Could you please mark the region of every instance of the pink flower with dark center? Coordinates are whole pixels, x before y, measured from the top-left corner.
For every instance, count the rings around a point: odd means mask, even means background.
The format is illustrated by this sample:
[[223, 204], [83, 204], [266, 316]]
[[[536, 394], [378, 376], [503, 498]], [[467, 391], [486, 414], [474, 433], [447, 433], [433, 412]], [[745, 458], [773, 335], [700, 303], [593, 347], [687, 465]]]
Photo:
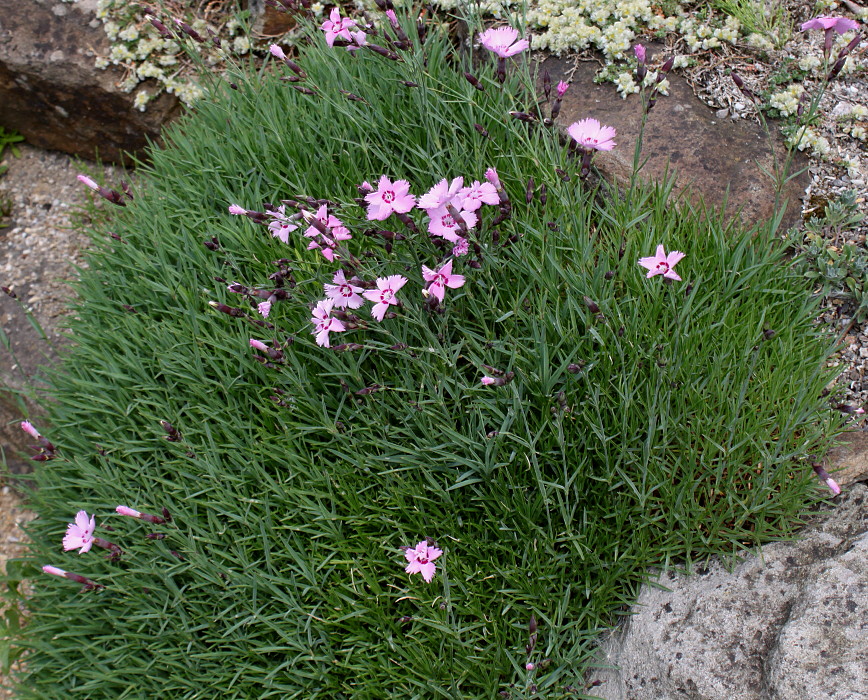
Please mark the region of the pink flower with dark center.
[[663, 245], [658, 245], [654, 256], [644, 257], [639, 259], [637, 263], [649, 270], [646, 277], [650, 278], [656, 275], [662, 275], [666, 278], [678, 281], [681, 281], [681, 277], [672, 269], [682, 258], [686, 257], [684, 253], [677, 251], [671, 251], [668, 255], [665, 253]]
[[500, 202], [495, 186], [488, 182], [482, 183], [478, 181], [474, 181], [471, 186], [462, 188], [457, 194], [463, 199], [463, 209], [467, 211], [477, 211], [483, 204], [496, 205]]
[[420, 209], [428, 210], [440, 208], [448, 203], [452, 203], [458, 209], [462, 208], [460, 191], [463, 186], [463, 177], [456, 177], [450, 182], [446, 179], [442, 180], [429, 190], [429, 192], [419, 198], [417, 205]]
[[587, 118], [569, 125], [567, 131], [571, 138], [574, 139], [579, 146], [585, 149], [610, 151], [616, 146], [614, 139], [616, 135], [616, 129], [609, 126], [602, 126], [598, 120], [591, 118]]
[[63, 539], [63, 549], [66, 551], [79, 548], [79, 554], [87, 553], [92, 547], [94, 542], [93, 534], [95, 529], [95, 516], [88, 517], [87, 512], [83, 510], [78, 512], [73, 523], [68, 524], [66, 533]]
[[[327, 205], [321, 205], [314, 215], [317, 221], [325, 228], [331, 230], [339, 227], [344, 229], [348, 233], [341, 221], [334, 216], [329, 214], [327, 209]], [[304, 234], [307, 237], [315, 237], [322, 232], [312, 224], [307, 229]]]
[[284, 243], [288, 243], [289, 237], [289, 233], [297, 229], [299, 227], [290, 222], [285, 213], [285, 205], [281, 205], [276, 211], [269, 214], [273, 217], [273, 221], [268, 226], [272, 236], [278, 238]]
[[398, 305], [399, 303], [395, 295], [406, 283], [407, 279], [400, 275], [392, 275], [385, 278], [379, 278], [376, 280], [377, 290], [368, 290], [363, 293], [364, 297], [375, 304], [372, 310], [372, 315], [377, 321], [382, 321], [390, 305]]
[[327, 44], [332, 47], [336, 38], [341, 38], [349, 41], [353, 41], [350, 30], [357, 26], [356, 21], [350, 18], [342, 18], [338, 8], [333, 8], [330, 14], [330, 18], [321, 25], [321, 30], [324, 31]]
[[469, 249], [469, 244], [467, 239], [459, 237], [452, 249], [452, 253], [454, 257], [459, 257], [463, 256], [467, 254]]
[[446, 287], [454, 289], [459, 288], [464, 285], [465, 281], [464, 276], [452, 274], [452, 260], [450, 260], [437, 270], [433, 270], [423, 265], [422, 268], [422, 275], [424, 280], [430, 283], [427, 289], [439, 302], [443, 301]]
[[519, 34], [518, 30], [511, 27], [502, 27], [498, 28], [491, 28], [482, 33], [479, 38], [483, 47], [493, 52], [501, 58], [507, 58], [517, 54], [529, 48], [529, 41], [524, 39], [517, 41]]
[[568, 89], [569, 88], [569, 84], [563, 81], [559, 81], [556, 87], [556, 93], [558, 98], [562, 98]]
[[429, 544], [423, 540], [417, 544], [416, 548], [404, 548], [404, 556], [409, 563], [405, 568], [405, 572], [409, 574], [421, 573], [426, 583], [430, 583], [432, 581], [436, 571], [436, 566], [433, 562], [443, 554], [442, 550]]
[[[443, 206], [436, 209], [432, 209], [427, 212], [430, 218], [428, 226], [428, 230], [431, 235], [439, 236], [444, 238], [449, 241], [457, 243], [462, 229], [452, 212], [450, 212], [447, 206]], [[458, 211], [458, 215], [465, 224], [467, 228], [473, 228], [478, 221], [478, 217], [473, 212], [465, 211]]]
[[858, 22], [847, 18], [839, 17], [835, 17], [821, 16], [804, 22], [800, 27], [801, 31], [806, 31], [810, 29], [822, 29], [828, 31], [833, 31], [839, 34], [843, 34], [849, 31], [854, 31], [858, 30], [860, 26]]
[[34, 439], [38, 440], [41, 436], [40, 434], [29, 421], [22, 421], [19, 426], [29, 435]]
[[397, 180], [393, 183], [384, 174], [379, 181], [377, 190], [366, 195], [365, 200], [368, 204], [367, 219], [383, 221], [393, 213], [407, 213], [416, 205], [416, 197], [409, 194], [409, 182], [405, 180]]
[[326, 299], [318, 302], [312, 313], [313, 313], [311, 320], [315, 327], [312, 333], [316, 335], [316, 343], [321, 346], [326, 348], [330, 347], [329, 332], [339, 332], [347, 330], [340, 320], [330, 317], [335, 303], [333, 299]]
[[362, 287], [356, 286], [349, 283], [346, 279], [343, 269], [337, 271], [333, 278], [333, 284], [325, 284], [324, 288], [326, 296], [334, 301], [334, 306], [338, 308], [344, 308], [357, 309], [364, 303], [364, 299], [359, 294], [364, 291]]

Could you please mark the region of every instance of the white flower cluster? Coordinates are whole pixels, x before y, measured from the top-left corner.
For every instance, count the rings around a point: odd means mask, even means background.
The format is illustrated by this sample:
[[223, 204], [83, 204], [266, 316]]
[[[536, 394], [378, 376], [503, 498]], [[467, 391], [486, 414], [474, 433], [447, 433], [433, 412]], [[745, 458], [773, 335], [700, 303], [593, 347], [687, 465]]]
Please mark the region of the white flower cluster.
[[[108, 56], [98, 56], [95, 61], [96, 68], [104, 69], [111, 65], [121, 66], [127, 71], [119, 87], [126, 92], [132, 92], [144, 79], [157, 81], [156, 91], [140, 92], [135, 95], [134, 106], [143, 111], [149, 102], [163, 90], [175, 93], [186, 104], [190, 105], [203, 95], [203, 90], [186, 77], [189, 73], [181, 44], [188, 40], [165, 39], [147, 19], [142, 7], [124, 0], [96, 0], [96, 16], [102, 21], [104, 30], [111, 43]], [[190, 26], [203, 37], [218, 35], [224, 41], [222, 50], [209, 41], [197, 47], [207, 65], [217, 65], [226, 60], [229, 51], [243, 55], [251, 50], [250, 40], [244, 33], [244, 28], [237, 18], [231, 17], [222, 28], [209, 26], [203, 19], [189, 20]], [[171, 31], [175, 31], [174, 24], [168, 16], [161, 19]], [[176, 71], [171, 76], [166, 72], [169, 67]]]
[[864, 141], [868, 140], [868, 130], [861, 124], [848, 124], [843, 126], [843, 131], [850, 134], [852, 137], [864, 142]]
[[800, 58], [797, 64], [800, 69], [807, 72], [812, 72], [823, 64], [822, 60], [818, 55], [806, 54]]
[[737, 42], [739, 36], [740, 24], [736, 18], [728, 16], [722, 25], [715, 27], [707, 23], [700, 23], [691, 16], [685, 16], [680, 19], [677, 30], [683, 37], [691, 52], [716, 48], [727, 42], [733, 44]]
[[774, 49], [774, 43], [765, 35], [758, 33], [752, 33], [747, 38], [747, 44], [752, 47], [764, 51], [770, 51]]
[[639, 93], [640, 88], [636, 83], [632, 74], [628, 72], [623, 72], [618, 74], [615, 84], [623, 99], [626, 99], [629, 94]]
[[789, 87], [782, 91], [772, 94], [769, 101], [770, 106], [776, 109], [785, 117], [793, 115], [797, 112], [800, 97], [804, 91], [804, 87], [799, 84], [791, 84]]
[[803, 151], [809, 147], [814, 155], [822, 158], [828, 155], [831, 151], [831, 147], [829, 141], [825, 138], [820, 136], [810, 127], [799, 127], [791, 131], [786, 138], [787, 145], [792, 146], [797, 145], [798, 150]]

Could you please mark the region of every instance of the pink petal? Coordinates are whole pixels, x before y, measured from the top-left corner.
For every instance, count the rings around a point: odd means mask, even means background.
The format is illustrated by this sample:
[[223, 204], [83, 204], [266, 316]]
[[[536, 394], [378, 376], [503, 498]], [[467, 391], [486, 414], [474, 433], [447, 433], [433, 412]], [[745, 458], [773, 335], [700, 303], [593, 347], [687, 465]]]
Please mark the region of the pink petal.
[[421, 564], [420, 570], [422, 574], [422, 576], [426, 583], [430, 583], [432, 581], [436, 571], [436, 565], [429, 560], [427, 563]]

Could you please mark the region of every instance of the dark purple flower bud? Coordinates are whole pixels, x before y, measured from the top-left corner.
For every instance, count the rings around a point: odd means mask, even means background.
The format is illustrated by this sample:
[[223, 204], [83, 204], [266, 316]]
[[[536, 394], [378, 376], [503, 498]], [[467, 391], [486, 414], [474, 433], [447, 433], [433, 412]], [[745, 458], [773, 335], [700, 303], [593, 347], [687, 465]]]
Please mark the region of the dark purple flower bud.
[[160, 540], [165, 538], [166, 537], [165, 533], [150, 533], [146, 534], [146, 539], [153, 540]]
[[8, 287], [4, 286], [0, 287], [0, 291], [1, 290], [12, 299], [16, 299], [18, 298], [16, 293]]
[[469, 83], [475, 88], [480, 91], [484, 91], [484, 87], [478, 80], [475, 76], [468, 72], [464, 72], [464, 76]]
[[604, 274], [604, 279], [608, 281], [609, 280], [613, 279], [614, 275], [614, 271], [610, 270]]
[[296, 85], [292, 85], [293, 88], [303, 94], [310, 95], [316, 95], [315, 91], [309, 88], [302, 86]]
[[244, 317], [245, 313], [240, 309], [233, 307], [228, 306], [224, 304], [212, 301], [208, 304], [220, 312], [224, 313], [233, 317]]
[[419, 87], [419, 84], [411, 81], [400, 81], [401, 83], [407, 87]]
[[532, 177], [527, 181], [526, 192], [526, 203], [529, 204], [533, 201], [535, 190], [535, 183]]
[[215, 251], [219, 249], [220, 247], [217, 237], [212, 237], [211, 239], [203, 242], [203, 245], [210, 250]]
[[339, 90], [340, 93], [346, 96], [348, 100], [361, 102], [367, 104], [366, 100], [358, 96], [353, 93], [343, 90]]
[[555, 100], [552, 105], [551, 112], [551, 120], [555, 120], [559, 115], [561, 108], [562, 101], [559, 95]]
[[518, 111], [510, 111], [509, 113], [512, 118], [517, 119], [524, 122], [529, 123], [536, 121], [535, 117], [530, 114]]
[[382, 56], [394, 61], [399, 61], [401, 60], [398, 54], [383, 47], [376, 44], [368, 43], [364, 46], [369, 49]]
[[592, 313], [596, 314], [600, 312], [600, 307], [589, 297], [583, 294], [583, 299], [586, 305]]
[[151, 17], [148, 17], [150, 24], [156, 28], [162, 38], [167, 39], [172, 39], [173, 35], [164, 24], [155, 18]]
[[846, 56], [841, 58], [837, 59], [829, 73], [827, 80], [831, 82], [832, 80], [836, 79], [840, 72], [843, 68], [847, 60]]
[[543, 84], [543, 89], [546, 99], [548, 100], [550, 96], [551, 88], [551, 78], [548, 69], [544, 69], [542, 78]]
[[204, 43], [205, 39], [200, 35], [189, 25], [187, 23], [177, 19], [174, 19], [175, 23], [181, 31], [191, 37], [195, 41], [199, 43]]
[[475, 130], [485, 137], [486, 138], [490, 138], [489, 132], [480, 124], [476, 123], [474, 125]]
[[544, 206], [547, 201], [547, 189], [545, 183], [542, 183], [539, 188], [540, 203]]
[[568, 173], [562, 169], [556, 167], [555, 171], [558, 176], [565, 182], [569, 182], [571, 179]]
[[[674, 64], [675, 57], [670, 57], [659, 69], [661, 74], [666, 74], [673, 68]], [[661, 82], [664, 78], [658, 75], [657, 82]]]

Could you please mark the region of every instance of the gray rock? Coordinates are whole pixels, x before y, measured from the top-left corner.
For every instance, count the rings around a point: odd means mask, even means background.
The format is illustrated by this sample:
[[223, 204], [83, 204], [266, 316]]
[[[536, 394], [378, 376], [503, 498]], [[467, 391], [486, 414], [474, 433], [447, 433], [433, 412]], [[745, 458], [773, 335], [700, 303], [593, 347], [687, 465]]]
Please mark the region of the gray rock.
[[[774, 211], [775, 196], [773, 183], [760, 169], [757, 163], [772, 172], [773, 156], [763, 129], [751, 120], [719, 120], [713, 110], [698, 99], [684, 79], [671, 72], [669, 96], [660, 97], [650, 114], [644, 132], [642, 156], [649, 159], [640, 173], [645, 179], [660, 180], [667, 169], [677, 171], [675, 195], [691, 185], [694, 202], [701, 195], [707, 203], [719, 207], [726, 201], [729, 214], [741, 210], [742, 219], [749, 224], [770, 218]], [[593, 84], [593, 78], [598, 66], [595, 61], [574, 63], [572, 59], [549, 57], [541, 66], [549, 70], [553, 84], [572, 75], [572, 88], [566, 93], [557, 123], [564, 127], [576, 121], [590, 117], [617, 128], [617, 146], [613, 151], [596, 153], [594, 162], [604, 175], [626, 182], [632, 173], [633, 145], [638, 135], [642, 108], [638, 94], [623, 100], [612, 84]], [[800, 200], [811, 178], [806, 170], [785, 185], [783, 195], [788, 205], [782, 224], [784, 230], [800, 221]], [[806, 167], [808, 159], [798, 151], [791, 168], [791, 173]], [[782, 162], [786, 154], [782, 139], [773, 131], [775, 149]]]
[[601, 668], [590, 677], [599, 684], [590, 691], [606, 700], [854, 700], [868, 697], [868, 667], [864, 653], [868, 642], [868, 543], [865, 505], [868, 489], [862, 482], [844, 492], [832, 515], [815, 516], [799, 541], [766, 545], [757, 556], [746, 556], [731, 572], [716, 562], [691, 576], [664, 573], [653, 586], [645, 585], [627, 623], [603, 643], [600, 656]]
[[157, 138], [163, 125], [181, 111], [177, 97], [163, 93], [150, 103], [146, 112], [133, 108], [134, 95], [122, 92], [116, 85], [122, 79], [119, 69], [100, 70], [94, 67], [95, 53], [108, 54], [109, 45], [100, 22], [95, 20], [93, 1], [66, 5], [54, 0], [0, 0], [0, 123], [23, 134], [30, 144], [91, 159], [97, 155], [105, 161], [130, 162], [125, 153], [141, 153], [149, 139]]

